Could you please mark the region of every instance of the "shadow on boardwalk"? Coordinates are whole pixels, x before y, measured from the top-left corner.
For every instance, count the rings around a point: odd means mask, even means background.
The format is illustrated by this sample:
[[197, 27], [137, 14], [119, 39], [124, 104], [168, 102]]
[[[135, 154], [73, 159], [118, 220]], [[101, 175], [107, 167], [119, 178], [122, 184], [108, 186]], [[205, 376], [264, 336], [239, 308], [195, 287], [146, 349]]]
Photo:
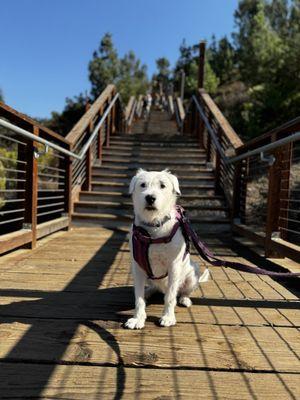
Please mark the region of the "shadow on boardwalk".
[[[61, 292], [53, 292], [13, 290], [0, 290], [0, 295], [5, 296], [36, 297], [42, 297], [42, 299], [17, 302], [0, 307], [0, 323], [9, 323], [19, 322], [31, 325], [28, 330], [1, 362], [11, 363], [10, 376], [14, 377], [15, 382], [10, 382], [12, 397], [19, 396], [23, 397], [23, 393], [17, 393], [18, 380], [22, 375], [22, 386], [26, 387], [26, 377], [30, 386], [32, 374], [30, 370], [30, 363], [44, 364], [36, 377], [39, 385], [30, 389], [31, 398], [39, 397], [46, 386], [57, 364], [64, 364], [60, 361], [79, 325], [84, 325], [97, 333], [115, 353], [118, 360], [118, 366], [115, 399], [120, 398], [124, 389], [125, 379], [125, 373], [122, 362], [119, 346], [113, 335], [103, 327], [90, 321], [88, 316], [83, 313], [83, 306], [88, 303], [93, 305], [95, 309], [103, 308], [106, 320], [116, 320], [118, 312], [132, 307], [133, 301], [132, 288], [126, 287], [102, 289], [98, 288], [114, 261], [121, 245], [125, 241], [126, 235], [119, 232], [114, 234], [98, 249], [98, 261], [90, 260]], [[83, 342], [76, 354], [74, 362], [84, 365], [89, 359], [89, 350]], [[0, 373], [1, 387], [5, 382], [1, 376], [5, 377], [5, 364], [0, 364], [1, 371]], [[89, 285], [89, 291], [79, 291], [82, 282]], [[127, 307], [124, 303], [118, 303], [118, 298], [128, 297]], [[102, 251], [106, 254], [105, 258], [99, 262], [99, 255]], [[37, 339], [41, 337], [48, 338], [49, 346], [46, 346], [47, 341]], [[29, 361], [26, 372], [24, 374], [24, 364]], [[114, 246], [117, 238], [120, 246]], [[90, 319], [95, 319], [95, 314]]]

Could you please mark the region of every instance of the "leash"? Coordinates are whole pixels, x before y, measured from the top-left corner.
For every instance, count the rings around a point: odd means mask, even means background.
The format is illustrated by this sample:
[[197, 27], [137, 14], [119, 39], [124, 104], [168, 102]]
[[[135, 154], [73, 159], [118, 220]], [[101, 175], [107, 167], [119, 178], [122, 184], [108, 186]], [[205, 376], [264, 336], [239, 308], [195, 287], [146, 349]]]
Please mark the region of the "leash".
[[185, 210], [180, 206], [176, 206], [176, 210], [180, 215], [179, 221], [183, 232], [185, 237], [186, 237], [192, 242], [196, 249], [198, 253], [203, 259], [209, 263], [214, 266], [227, 268], [228, 267], [239, 271], [256, 274], [269, 276], [273, 277], [288, 278], [300, 276], [300, 272], [295, 273], [289, 272], [275, 272], [264, 269], [259, 267], [255, 267], [248, 265], [236, 262], [227, 261], [216, 258], [213, 254], [207, 247], [199, 238], [192, 226], [191, 223], [185, 213]]

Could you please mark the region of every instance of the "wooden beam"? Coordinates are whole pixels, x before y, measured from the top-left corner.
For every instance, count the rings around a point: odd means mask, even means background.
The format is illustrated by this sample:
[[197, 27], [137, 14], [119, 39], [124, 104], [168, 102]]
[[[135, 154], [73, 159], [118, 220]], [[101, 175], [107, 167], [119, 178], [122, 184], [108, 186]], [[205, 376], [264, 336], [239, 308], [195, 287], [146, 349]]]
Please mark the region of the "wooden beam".
[[201, 41], [199, 45], [199, 56], [198, 75], [198, 88], [204, 88], [204, 79], [205, 61], [205, 51], [206, 45], [205, 41]]
[[[29, 248], [36, 248], [36, 236], [37, 214], [37, 202], [38, 180], [38, 161], [35, 155], [35, 151], [37, 147], [37, 143], [30, 140], [27, 142], [26, 159], [27, 165], [26, 163], [25, 194], [25, 201], [24, 224], [24, 228], [32, 230], [32, 240]], [[39, 127], [34, 125], [33, 130], [33, 134], [39, 137]]]
[[234, 130], [228, 121], [215, 103], [208, 93], [207, 93], [203, 90], [199, 90], [199, 95], [212, 114], [217, 123], [219, 124], [225, 135], [235, 149], [243, 145], [243, 142]]
[[50, 234], [63, 229], [69, 226], [70, 221], [70, 217], [61, 217], [56, 219], [45, 222], [37, 225], [37, 239], [39, 239]]
[[3, 254], [19, 247], [23, 246], [32, 242], [32, 231], [28, 229], [22, 229], [8, 234], [2, 235], [0, 237], [0, 254]]

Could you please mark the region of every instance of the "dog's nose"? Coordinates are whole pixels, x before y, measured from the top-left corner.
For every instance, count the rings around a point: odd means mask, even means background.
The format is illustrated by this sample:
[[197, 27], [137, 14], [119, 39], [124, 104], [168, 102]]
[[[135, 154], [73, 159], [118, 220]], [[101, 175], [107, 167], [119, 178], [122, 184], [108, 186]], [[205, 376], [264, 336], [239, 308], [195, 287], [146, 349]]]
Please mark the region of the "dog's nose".
[[146, 198], [146, 202], [150, 205], [154, 205], [152, 204], [154, 203], [156, 199], [155, 196], [151, 195], [146, 195], [145, 200]]

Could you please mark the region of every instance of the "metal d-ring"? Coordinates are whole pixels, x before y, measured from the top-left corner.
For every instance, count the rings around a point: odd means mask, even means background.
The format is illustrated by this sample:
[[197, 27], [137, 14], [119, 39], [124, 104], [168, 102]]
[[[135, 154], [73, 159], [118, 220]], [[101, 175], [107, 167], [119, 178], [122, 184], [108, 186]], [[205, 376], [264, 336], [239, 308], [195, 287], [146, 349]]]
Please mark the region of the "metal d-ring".
[[267, 162], [269, 166], [272, 166], [274, 163], [276, 159], [274, 155], [269, 155], [267, 156], [263, 153], [265, 152], [260, 152], [260, 157], [261, 161], [266, 162]]

